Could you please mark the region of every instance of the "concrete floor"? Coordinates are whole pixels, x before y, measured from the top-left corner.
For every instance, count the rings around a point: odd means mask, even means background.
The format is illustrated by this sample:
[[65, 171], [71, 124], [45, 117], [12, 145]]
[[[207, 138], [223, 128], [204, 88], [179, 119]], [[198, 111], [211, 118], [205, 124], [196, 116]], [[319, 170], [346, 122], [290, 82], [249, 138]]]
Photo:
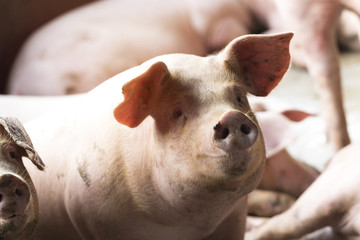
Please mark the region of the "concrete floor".
[[[314, 117], [310, 117], [299, 123], [295, 123], [298, 133], [298, 138], [292, 145], [288, 147], [288, 151], [296, 158], [316, 167], [317, 169], [322, 170], [324, 166], [333, 154], [329, 146], [326, 141], [324, 122], [318, 115]], [[306, 70], [297, 68], [292, 66], [279, 85], [268, 97], [281, 100], [293, 107], [313, 113], [319, 113], [320, 106], [318, 97], [315, 92], [314, 85]], [[348, 125], [348, 130], [352, 141], [356, 141], [360, 140], [360, 53], [343, 53], [340, 58], [341, 66], [342, 82], [344, 99], [344, 104], [346, 112]]]

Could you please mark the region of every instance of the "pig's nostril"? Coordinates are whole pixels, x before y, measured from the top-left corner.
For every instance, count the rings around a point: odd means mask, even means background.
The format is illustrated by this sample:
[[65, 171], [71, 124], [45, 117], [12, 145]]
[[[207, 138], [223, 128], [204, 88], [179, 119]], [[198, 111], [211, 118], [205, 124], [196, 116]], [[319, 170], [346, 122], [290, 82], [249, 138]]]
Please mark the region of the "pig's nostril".
[[0, 194], [0, 202], [2, 202], [3, 196], [4, 195]]
[[220, 123], [217, 123], [214, 127], [213, 129], [216, 131], [218, 131], [219, 130], [221, 126], [220, 127]]
[[250, 127], [244, 124], [242, 124], [240, 128], [241, 132], [247, 135], [250, 133], [251, 129]]
[[225, 128], [221, 131], [220, 138], [221, 139], [226, 139], [229, 134], [229, 130], [226, 128]]
[[229, 134], [229, 130], [228, 129], [223, 127], [220, 123], [217, 123], [213, 128], [215, 131], [215, 138], [218, 139], [226, 139]]
[[21, 190], [17, 189], [16, 189], [14, 193], [15, 193], [15, 195], [20, 197], [24, 194], [23, 193]]

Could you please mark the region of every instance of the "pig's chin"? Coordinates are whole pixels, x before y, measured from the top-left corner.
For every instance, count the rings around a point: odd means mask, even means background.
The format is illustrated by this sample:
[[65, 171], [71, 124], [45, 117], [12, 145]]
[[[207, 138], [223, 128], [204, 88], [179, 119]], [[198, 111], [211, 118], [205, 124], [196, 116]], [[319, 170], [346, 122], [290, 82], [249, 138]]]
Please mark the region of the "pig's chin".
[[7, 236], [3, 239], [18, 239], [15, 237], [11, 237], [13, 236], [17, 236], [24, 228], [24, 227], [26, 220], [26, 216], [22, 215], [16, 215], [6, 218], [0, 218], [0, 235], [3, 236]]
[[215, 165], [216, 170], [209, 171], [211, 174], [210, 178], [214, 180], [212, 183], [216, 189], [222, 188], [220, 189], [227, 191], [241, 192], [245, 194], [251, 191], [255, 188], [259, 181], [263, 170], [265, 161], [265, 157], [257, 154], [258, 150], [255, 146], [247, 149], [236, 152], [228, 153], [220, 150], [209, 153], [203, 156], [203, 163], [207, 162], [211, 168]]

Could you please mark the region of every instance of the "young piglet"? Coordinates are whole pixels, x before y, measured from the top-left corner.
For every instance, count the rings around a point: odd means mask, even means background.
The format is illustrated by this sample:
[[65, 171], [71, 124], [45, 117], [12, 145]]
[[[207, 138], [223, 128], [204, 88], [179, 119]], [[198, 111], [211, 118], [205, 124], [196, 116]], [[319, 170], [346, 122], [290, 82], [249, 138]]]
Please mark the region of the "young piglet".
[[160, 240], [243, 239], [246, 215], [246, 195], [254, 189], [260, 180], [265, 162], [265, 147], [260, 129], [247, 101], [247, 92], [264, 97], [276, 86], [287, 70], [290, 61], [289, 42], [294, 34], [286, 33], [275, 35], [249, 35], [235, 39], [219, 54], [206, 57], [182, 54], [162, 55], [111, 78], [90, 92], [78, 98], [63, 109], [57, 109], [52, 113], [29, 123], [25, 126], [33, 137], [34, 143], [49, 166], [45, 174], [31, 172], [39, 195], [40, 215], [39, 223], [34, 239], [155, 239]]
[[[289, 210], [269, 220], [257, 229], [252, 231], [247, 235], [246, 239], [274, 239], [278, 240], [283, 239], [295, 239], [305, 236], [304, 239], [324, 239], [330, 240], [339, 239], [359, 239], [360, 235], [360, 218], [359, 214], [360, 204], [360, 194], [358, 190], [360, 186], [360, 180], [359, 176], [360, 168], [359, 162], [360, 150], [360, 142], [351, 145], [343, 149], [336, 155], [327, 168], [318, 178], [304, 193]], [[315, 231], [310, 238], [308, 238], [304, 235]]]
[[0, 239], [9, 240], [28, 239], [34, 230], [38, 220], [38, 201], [35, 188], [27, 171], [23, 164], [22, 159], [23, 156], [28, 157], [38, 169], [43, 170], [44, 165], [37, 153], [34, 149], [30, 139], [22, 125], [17, 119], [11, 118], [4, 118], [0, 117]]

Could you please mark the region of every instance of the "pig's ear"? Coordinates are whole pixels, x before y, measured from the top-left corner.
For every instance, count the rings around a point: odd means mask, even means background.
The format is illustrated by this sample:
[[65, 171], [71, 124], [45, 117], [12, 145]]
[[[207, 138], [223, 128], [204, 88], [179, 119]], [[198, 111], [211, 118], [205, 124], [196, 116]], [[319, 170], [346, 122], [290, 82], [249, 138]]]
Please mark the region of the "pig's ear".
[[315, 114], [309, 113], [299, 110], [284, 110], [286, 111], [282, 111], [281, 113], [290, 120], [296, 122], [300, 122], [308, 117], [313, 116], [315, 116]]
[[5, 130], [8, 135], [12, 141], [24, 150], [26, 154], [25, 156], [31, 160], [36, 167], [40, 170], [44, 170], [45, 166], [37, 152], [35, 150], [32, 143], [30, 138], [19, 120], [15, 118], [6, 118], [0, 117], [0, 124]]
[[124, 101], [117, 106], [114, 111], [114, 116], [116, 120], [120, 123], [132, 128], [137, 127], [147, 116], [151, 114], [154, 104], [156, 101], [160, 91], [161, 85], [163, 80], [167, 78], [170, 74], [165, 63], [161, 62], [157, 62], [150, 66], [145, 72], [124, 85], [122, 89], [124, 97]]
[[247, 35], [237, 38], [230, 42], [219, 56], [223, 58], [227, 66], [239, 76], [239, 77], [244, 79], [248, 92], [257, 96], [265, 96], [269, 94], [274, 87], [276, 87], [279, 82], [288, 69], [290, 62], [289, 45], [290, 41], [293, 36], [293, 33], [281, 33], [283, 34], [267, 35]]

